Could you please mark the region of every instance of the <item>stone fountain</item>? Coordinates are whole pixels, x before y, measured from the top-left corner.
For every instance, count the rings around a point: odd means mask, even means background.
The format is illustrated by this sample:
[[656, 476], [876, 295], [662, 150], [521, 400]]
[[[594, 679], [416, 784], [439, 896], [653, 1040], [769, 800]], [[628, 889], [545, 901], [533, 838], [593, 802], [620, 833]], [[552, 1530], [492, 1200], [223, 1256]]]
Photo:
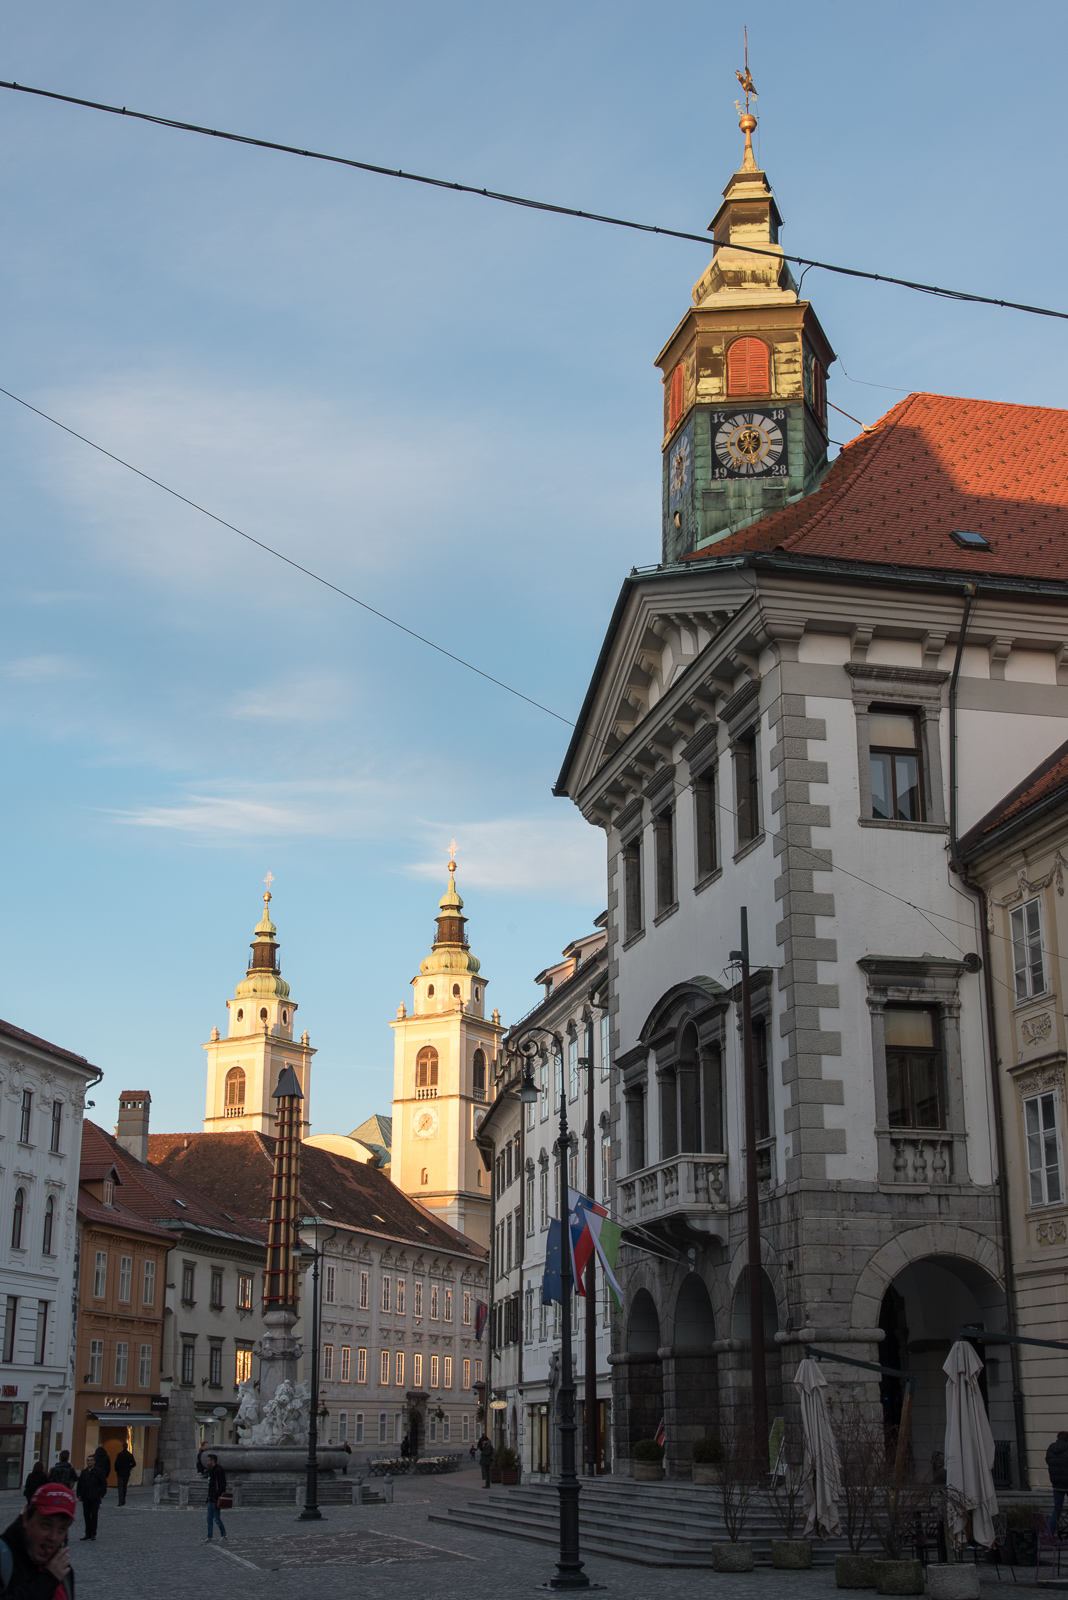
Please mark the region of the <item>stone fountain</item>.
[[[296, 1478], [304, 1472], [307, 1458], [310, 1400], [307, 1383], [297, 1384], [287, 1377], [283, 1377], [271, 1397], [261, 1406], [252, 1380], [246, 1380], [239, 1385], [240, 1404], [235, 1423], [239, 1443], [232, 1445], [218, 1445], [210, 1448], [226, 1472], [240, 1482], [245, 1474], [252, 1474], [258, 1479], [265, 1474]], [[351, 1458], [343, 1448], [319, 1445], [316, 1454], [320, 1474], [344, 1470]]]

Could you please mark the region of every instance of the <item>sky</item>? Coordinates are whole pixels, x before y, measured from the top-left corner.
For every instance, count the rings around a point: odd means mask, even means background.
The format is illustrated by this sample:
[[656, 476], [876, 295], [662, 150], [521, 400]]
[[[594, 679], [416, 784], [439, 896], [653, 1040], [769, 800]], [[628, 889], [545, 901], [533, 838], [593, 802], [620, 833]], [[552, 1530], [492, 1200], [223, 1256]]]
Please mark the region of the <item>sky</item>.
[[[243, 973], [268, 869], [284, 972], [314, 1046], [313, 1131], [348, 1131], [392, 1098], [392, 1018], [429, 946], [453, 837], [474, 951], [506, 1023], [537, 1002], [533, 978], [605, 908], [604, 837], [551, 792], [623, 576], [659, 556], [661, 382], [652, 360], [685, 311], [710, 254], [706, 246], [638, 235], [202, 138], [0, 90], [0, 386], [558, 714], [534, 708], [305, 577], [0, 395], [1, 731], [0, 1016], [86, 1056], [105, 1072], [92, 1115], [112, 1127], [121, 1089], [150, 1089], [156, 1131], [196, 1129], [204, 1114], [204, 1043]], [[744, 12], [718, 3], [509, 3], [186, 0], [165, 7], [120, 0], [6, 0], [0, 78], [464, 182], [702, 233], [742, 152], [735, 104]], [[1066, 8], [1044, 3], [768, 4], [749, 20], [761, 160], [776, 191], [788, 252], [989, 295], [1068, 309], [1063, 280]], [[1066, 324], [811, 271], [804, 285], [837, 352], [829, 399], [865, 423], [915, 389], [1064, 408]], [[858, 426], [834, 414], [840, 442]]]

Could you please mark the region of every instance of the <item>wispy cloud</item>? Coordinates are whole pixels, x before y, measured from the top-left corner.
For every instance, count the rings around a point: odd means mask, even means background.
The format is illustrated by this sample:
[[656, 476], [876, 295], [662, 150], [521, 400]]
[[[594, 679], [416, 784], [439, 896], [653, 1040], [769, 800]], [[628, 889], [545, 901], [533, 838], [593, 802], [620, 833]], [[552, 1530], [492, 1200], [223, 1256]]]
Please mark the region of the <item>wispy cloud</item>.
[[116, 821], [123, 824], [184, 834], [196, 842], [207, 844], [232, 841], [235, 837], [254, 838], [282, 837], [357, 838], [379, 832], [390, 802], [381, 785], [371, 780], [326, 780], [303, 784], [260, 784], [217, 788], [215, 792], [191, 792], [171, 805], [149, 805], [111, 812]]
[[16, 682], [30, 685], [59, 683], [93, 676], [93, 670], [84, 663], [58, 654], [38, 654], [14, 659], [4, 664], [2, 670], [5, 675]]
[[[458, 876], [463, 883], [487, 889], [583, 904], [602, 901], [606, 893], [604, 834], [588, 825], [573, 808], [561, 806], [559, 816], [509, 817], [455, 826]], [[449, 841], [445, 834], [434, 829], [434, 855], [414, 864], [409, 871], [418, 878], [439, 881], [444, 877]]]
[[230, 709], [234, 718], [244, 720], [269, 720], [274, 722], [304, 724], [337, 720], [349, 709], [353, 698], [353, 684], [338, 674], [324, 673], [306, 673], [239, 691], [233, 698]]

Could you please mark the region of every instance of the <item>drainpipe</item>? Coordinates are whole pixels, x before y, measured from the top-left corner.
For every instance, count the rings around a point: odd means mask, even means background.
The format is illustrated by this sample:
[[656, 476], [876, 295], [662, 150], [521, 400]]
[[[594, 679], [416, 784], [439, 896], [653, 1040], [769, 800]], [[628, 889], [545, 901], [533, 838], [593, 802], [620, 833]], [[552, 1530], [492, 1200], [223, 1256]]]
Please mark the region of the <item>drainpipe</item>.
[[[957, 704], [958, 679], [969, 618], [977, 596], [977, 585], [967, 583], [964, 588], [965, 601], [949, 693], [950, 747], [950, 818], [949, 865], [966, 889], [977, 896], [982, 957], [984, 1009], [990, 1067], [996, 1158], [998, 1171], [997, 1184], [1008, 1326], [1007, 1332], [1015, 1338], [1018, 1334], [1016, 1283], [1012, 1248], [1010, 1202], [1006, 1161], [1004, 1121], [988, 926], [988, 907], [985, 891], [968, 875], [959, 858], [958, 819]], [[1025, 1404], [1021, 1376], [1020, 1349], [1018, 1344], [1009, 1344], [1019, 1489], [1029, 1490]]]

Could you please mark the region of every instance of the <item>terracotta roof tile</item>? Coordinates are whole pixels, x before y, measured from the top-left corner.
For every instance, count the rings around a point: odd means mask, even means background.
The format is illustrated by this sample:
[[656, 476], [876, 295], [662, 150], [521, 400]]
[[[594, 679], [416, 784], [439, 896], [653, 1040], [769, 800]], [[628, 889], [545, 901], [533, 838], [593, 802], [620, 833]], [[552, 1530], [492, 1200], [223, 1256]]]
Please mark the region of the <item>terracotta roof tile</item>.
[[1068, 800], [1068, 740], [1029, 774], [961, 838], [958, 848], [961, 856], [975, 856], [993, 833], [1009, 822], [1022, 822], [1027, 812], [1042, 801], [1053, 798], [1060, 790]]
[[[863, 435], [844, 447], [815, 492], [686, 558], [693, 561], [752, 551], [779, 550], [805, 557], [882, 563], [973, 574], [1010, 575], [1068, 582], [1068, 411], [919, 393], [904, 399]], [[980, 533], [990, 542], [990, 550], [967, 550], [951, 539], [953, 529]]]
[[194, 1187], [149, 1165], [144, 1166], [108, 1133], [91, 1122], [85, 1122], [83, 1134], [82, 1178], [86, 1177], [87, 1157], [95, 1166], [114, 1165], [119, 1171], [123, 1206], [140, 1216], [161, 1223], [170, 1218], [192, 1228], [200, 1227], [265, 1244], [267, 1231], [262, 1221], [247, 1219], [237, 1208], [231, 1213]]
[[[473, 1241], [436, 1218], [431, 1212], [403, 1194], [380, 1169], [314, 1146], [301, 1145], [301, 1198], [303, 1206], [347, 1227], [420, 1246], [483, 1259], [487, 1253]], [[169, 1177], [179, 1178], [218, 1204], [265, 1220], [269, 1214], [275, 1140], [255, 1132], [149, 1135], [149, 1162]]]

